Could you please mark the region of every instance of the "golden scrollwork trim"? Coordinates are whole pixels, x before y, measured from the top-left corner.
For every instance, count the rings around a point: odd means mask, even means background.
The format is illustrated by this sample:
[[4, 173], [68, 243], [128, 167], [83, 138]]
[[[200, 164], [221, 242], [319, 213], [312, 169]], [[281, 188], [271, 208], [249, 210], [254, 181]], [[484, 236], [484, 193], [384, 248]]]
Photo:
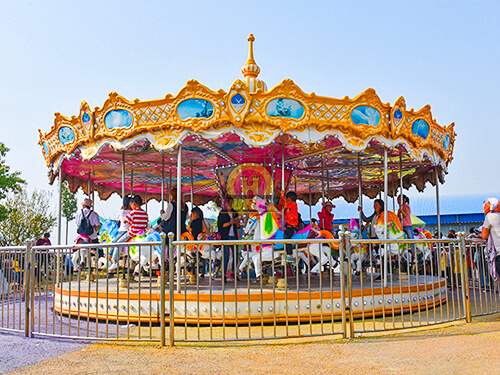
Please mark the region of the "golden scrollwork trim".
[[[226, 94], [225, 90], [212, 91], [195, 80], [189, 80], [176, 96], [168, 94], [162, 99], [143, 101], [136, 99], [131, 102], [113, 91], [100, 109], [96, 107], [92, 112], [86, 102], [82, 102], [79, 115], [68, 118], [56, 112], [52, 129], [46, 133], [40, 132], [40, 143], [48, 166], [54, 163], [57, 157], [64, 154], [69, 155], [78, 147], [85, 146], [87, 150], [93, 149], [92, 145], [107, 143], [126, 142], [137, 137], [154, 134], [153, 143], [157, 149], [172, 148], [189, 133], [205, 133], [211, 136], [215, 133], [234, 130], [252, 145], [266, 145], [282, 133], [303, 134], [302, 141], [310, 142], [309, 129], [326, 134], [337, 134], [350, 150], [359, 150], [367, 147], [372, 138], [392, 147], [402, 143], [416, 157], [430, 155], [447, 165], [452, 159], [455, 137], [454, 124], [444, 127], [440, 126], [432, 117], [429, 105], [417, 111], [407, 110], [404, 98], [400, 97], [392, 107], [387, 103], [383, 104], [374, 89], [368, 89], [354, 98], [345, 97], [341, 99], [318, 96], [314, 93], [306, 94], [291, 79], [286, 79], [268, 91], [250, 92], [247, 83], [237, 79]], [[207, 118], [181, 118], [178, 113], [179, 104], [188, 99], [202, 99], [213, 104], [213, 114]], [[268, 115], [267, 107], [271, 101], [279, 98], [292, 99], [303, 105], [304, 112], [301, 118]], [[376, 126], [353, 122], [352, 112], [359, 106], [371, 107], [380, 113], [380, 121]], [[111, 110], [127, 110], [132, 116], [132, 124], [127, 127], [107, 128], [105, 122], [105, 117]], [[425, 140], [412, 132], [412, 124], [420, 119], [429, 124], [429, 135]], [[69, 127], [74, 132], [74, 140], [63, 145], [58, 138], [61, 127]], [[241, 106], [232, 105], [230, 98], [239, 93], [246, 102]]]

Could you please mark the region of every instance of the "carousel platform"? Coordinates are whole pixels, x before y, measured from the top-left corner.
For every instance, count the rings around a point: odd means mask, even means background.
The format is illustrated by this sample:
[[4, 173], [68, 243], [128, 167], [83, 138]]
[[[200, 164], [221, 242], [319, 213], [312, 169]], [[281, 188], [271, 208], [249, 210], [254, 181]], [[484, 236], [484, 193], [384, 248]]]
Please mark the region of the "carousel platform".
[[[165, 298], [165, 319], [168, 323], [172, 317], [176, 324], [228, 325], [333, 321], [342, 318], [341, 288], [340, 277], [338, 273], [332, 275], [327, 273], [320, 277], [316, 275], [302, 275], [287, 278], [287, 288], [280, 288], [267, 282], [252, 282], [252, 280], [229, 280], [224, 285], [220, 279], [200, 278], [194, 283], [190, 283], [187, 277], [181, 280], [181, 292], [177, 293], [177, 283], [174, 284], [174, 312], [170, 312], [170, 301], [168, 279], [166, 283]], [[116, 321], [160, 323], [161, 290], [157, 285], [157, 278], [142, 277], [138, 280], [128, 281], [126, 286], [121, 287], [117, 278], [101, 279], [91, 282], [81, 280], [63, 282], [55, 291], [55, 311], [66, 316], [103, 320]], [[441, 277], [425, 275], [412, 275], [399, 278], [397, 274], [390, 277], [385, 288], [379, 273], [369, 273], [360, 278], [353, 277], [351, 306], [348, 301], [347, 282], [345, 294], [347, 306], [352, 312], [354, 317], [374, 317], [386, 314], [411, 312], [435, 307], [447, 302], [446, 281]]]

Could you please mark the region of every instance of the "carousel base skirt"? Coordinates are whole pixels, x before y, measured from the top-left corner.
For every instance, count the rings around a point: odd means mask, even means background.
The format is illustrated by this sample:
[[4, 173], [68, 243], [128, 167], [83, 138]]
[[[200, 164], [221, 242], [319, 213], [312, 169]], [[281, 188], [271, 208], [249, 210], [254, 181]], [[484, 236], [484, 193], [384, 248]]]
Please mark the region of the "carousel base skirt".
[[[165, 293], [165, 321], [169, 322], [173, 314], [174, 323], [212, 325], [234, 325], [245, 324], [315, 322], [336, 320], [342, 318], [342, 301], [339, 275], [335, 273], [332, 279], [329, 275], [317, 276], [312, 274], [309, 279], [306, 274], [297, 278], [287, 277], [287, 290], [262, 282], [255, 283], [247, 280], [237, 281], [230, 280], [226, 283], [206, 277], [189, 284], [189, 277], [181, 279], [181, 293], [177, 293], [177, 284], [174, 285], [174, 313], [170, 313], [169, 287], [167, 281]], [[60, 286], [55, 288], [55, 311], [66, 316], [112, 321], [143, 322], [160, 323], [161, 292], [155, 279], [143, 278], [120, 285], [116, 278], [101, 279], [90, 282], [86, 281], [63, 282]], [[446, 281], [441, 277], [425, 275], [414, 275], [399, 278], [396, 274], [388, 279], [385, 288], [379, 274], [368, 274], [362, 278], [354, 279], [352, 283], [352, 301], [349, 307], [347, 288], [345, 292], [345, 301], [355, 317], [376, 317], [385, 314], [406, 313], [435, 307], [447, 302]]]

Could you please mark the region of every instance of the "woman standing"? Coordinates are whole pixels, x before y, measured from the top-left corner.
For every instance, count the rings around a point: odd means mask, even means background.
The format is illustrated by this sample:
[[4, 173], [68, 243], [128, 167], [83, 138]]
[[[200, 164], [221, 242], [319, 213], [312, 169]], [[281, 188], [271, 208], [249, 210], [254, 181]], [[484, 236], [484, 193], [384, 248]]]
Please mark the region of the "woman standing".
[[[223, 201], [223, 206], [218, 218], [218, 229], [222, 240], [238, 240], [238, 229], [241, 224], [236, 212], [232, 208], [233, 199], [230, 197]], [[230, 250], [233, 250], [233, 262], [234, 260], [233, 270], [237, 270], [236, 264], [238, 259], [236, 249], [234, 245], [223, 245], [223, 277], [222, 279], [225, 284], [226, 280], [226, 276], [230, 255]]]

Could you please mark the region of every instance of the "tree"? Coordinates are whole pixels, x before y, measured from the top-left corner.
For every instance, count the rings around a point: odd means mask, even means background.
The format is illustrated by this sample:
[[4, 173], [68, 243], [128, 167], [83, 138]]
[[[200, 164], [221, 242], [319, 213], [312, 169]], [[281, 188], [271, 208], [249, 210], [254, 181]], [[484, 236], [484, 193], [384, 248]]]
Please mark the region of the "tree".
[[[10, 172], [10, 167], [5, 164], [5, 157], [9, 149], [0, 141], [0, 201], [4, 200], [9, 192], [19, 192], [22, 188], [25, 183], [26, 182], [19, 177], [20, 172]], [[6, 207], [2, 204], [0, 204], [0, 222], [6, 219], [8, 213]]]
[[24, 245], [27, 240], [31, 240], [39, 238], [46, 232], [50, 231], [56, 225], [56, 218], [55, 214], [50, 212], [50, 201], [51, 193], [42, 190], [40, 191], [35, 190], [30, 196], [23, 186], [17, 194], [13, 193], [8, 194], [5, 200], [4, 205], [7, 215], [6, 219], [0, 222], [0, 246], [17, 246]]
[[64, 182], [62, 188], [62, 216], [66, 218], [66, 245], [68, 242], [68, 223], [75, 218], [75, 214], [77, 210], [77, 200], [74, 194], [69, 190], [67, 182]]

